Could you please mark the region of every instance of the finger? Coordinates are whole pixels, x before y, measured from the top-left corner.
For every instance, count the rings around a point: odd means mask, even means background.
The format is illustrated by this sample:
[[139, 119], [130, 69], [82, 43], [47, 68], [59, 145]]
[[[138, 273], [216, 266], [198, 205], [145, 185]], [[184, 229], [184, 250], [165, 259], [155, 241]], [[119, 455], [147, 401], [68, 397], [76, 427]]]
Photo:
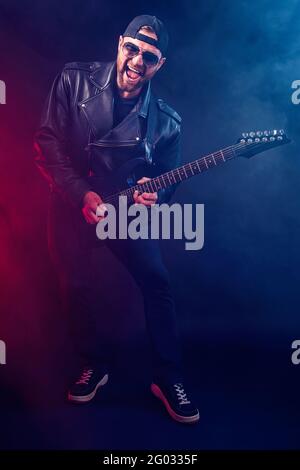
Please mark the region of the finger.
[[141, 204], [145, 205], [146, 206], [150, 206], [155, 204], [155, 201], [151, 200], [144, 199], [142, 196], [139, 196], [138, 203]]
[[136, 190], [133, 195], [133, 196], [135, 203], [138, 203], [139, 194], [140, 193]]
[[151, 180], [150, 178], [146, 177], [142, 177], [141, 179], [137, 181], [138, 184], [142, 184], [146, 182]]
[[95, 220], [91, 218], [87, 220], [88, 223], [92, 225], [94, 225], [98, 223], [104, 219], [104, 217], [98, 217], [96, 222]]
[[88, 224], [95, 225], [97, 222], [92, 219], [91, 217], [87, 217], [86, 220]]
[[93, 224], [93, 225], [97, 223], [92, 219], [92, 217], [90, 215], [84, 214], [85, 221], [89, 224]]
[[144, 193], [141, 195], [144, 199], [148, 200], [152, 200], [156, 201], [157, 199], [157, 193]]
[[88, 209], [88, 216], [90, 223], [97, 223], [104, 217], [98, 216], [96, 215], [94, 211], [90, 209], [89, 211]]

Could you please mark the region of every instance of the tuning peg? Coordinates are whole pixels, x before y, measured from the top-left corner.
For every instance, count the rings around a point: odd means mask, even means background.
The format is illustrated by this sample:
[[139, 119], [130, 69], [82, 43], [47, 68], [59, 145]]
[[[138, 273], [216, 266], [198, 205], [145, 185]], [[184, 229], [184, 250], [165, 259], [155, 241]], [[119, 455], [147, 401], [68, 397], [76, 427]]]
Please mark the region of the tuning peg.
[[256, 134], [257, 137], [262, 137], [263, 133], [262, 131], [257, 131]]
[[243, 132], [245, 133], [242, 133], [242, 136], [245, 140], [248, 136], [248, 133], [247, 132]]
[[252, 138], [248, 138], [247, 141], [248, 143], [252, 143], [253, 141], [253, 139]]
[[240, 143], [244, 143], [247, 141], [243, 138], [239, 140]]
[[254, 140], [256, 141], [254, 142], [259, 142], [262, 140], [258, 137], [257, 136]]
[[273, 129], [271, 133], [274, 137], [275, 136], [278, 134], [278, 130], [274, 129], [274, 131]]
[[279, 135], [284, 135], [284, 130], [282, 129], [278, 131], [279, 133]]
[[268, 142], [268, 137], [263, 137], [262, 140], [264, 142]]
[[255, 137], [255, 132], [251, 131], [249, 134], [250, 137], [253, 138]]
[[278, 135], [280, 136], [277, 136], [277, 140], [282, 141], [283, 139], [282, 135]]
[[273, 136], [271, 136], [269, 140], [273, 142], [274, 141], [277, 139]]
[[271, 133], [267, 130], [266, 130], [263, 132], [264, 136], [269, 136], [270, 134]]

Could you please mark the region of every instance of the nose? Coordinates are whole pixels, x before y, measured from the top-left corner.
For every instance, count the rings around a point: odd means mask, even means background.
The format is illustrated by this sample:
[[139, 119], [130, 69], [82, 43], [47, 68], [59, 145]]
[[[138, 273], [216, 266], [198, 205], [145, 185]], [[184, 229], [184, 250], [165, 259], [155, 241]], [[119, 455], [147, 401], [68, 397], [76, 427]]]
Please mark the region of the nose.
[[133, 65], [138, 65], [142, 67], [143, 65], [143, 60], [142, 53], [137, 54], [134, 58], [133, 56], [132, 61]]

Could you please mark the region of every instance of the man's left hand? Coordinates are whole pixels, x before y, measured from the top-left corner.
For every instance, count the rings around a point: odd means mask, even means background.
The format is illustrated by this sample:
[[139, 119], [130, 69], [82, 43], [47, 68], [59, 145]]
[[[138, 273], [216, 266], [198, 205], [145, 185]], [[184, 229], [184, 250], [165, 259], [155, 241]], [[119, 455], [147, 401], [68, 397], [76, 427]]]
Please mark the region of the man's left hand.
[[[138, 191], [135, 191], [133, 195], [134, 200], [136, 204], [142, 204], [148, 206], [154, 205], [157, 201], [158, 200], [158, 196], [157, 192], [152, 193], [146, 192], [145, 192], [141, 194], [140, 195]], [[145, 177], [144, 177], [137, 181], [137, 184], [143, 184], [152, 179]]]

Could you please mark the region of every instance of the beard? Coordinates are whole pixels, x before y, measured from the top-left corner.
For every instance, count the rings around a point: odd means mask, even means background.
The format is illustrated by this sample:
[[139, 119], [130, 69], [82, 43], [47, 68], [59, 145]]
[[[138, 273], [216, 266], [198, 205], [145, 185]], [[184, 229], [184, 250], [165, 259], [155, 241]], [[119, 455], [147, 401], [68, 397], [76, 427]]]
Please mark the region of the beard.
[[[145, 79], [144, 74], [140, 76], [138, 76], [135, 78], [130, 77], [127, 72], [128, 72], [128, 61], [123, 64], [123, 65], [117, 72], [117, 83], [120, 90], [127, 92], [133, 92], [142, 89], [147, 80]], [[133, 77], [135, 75], [133, 74], [129, 71]]]

